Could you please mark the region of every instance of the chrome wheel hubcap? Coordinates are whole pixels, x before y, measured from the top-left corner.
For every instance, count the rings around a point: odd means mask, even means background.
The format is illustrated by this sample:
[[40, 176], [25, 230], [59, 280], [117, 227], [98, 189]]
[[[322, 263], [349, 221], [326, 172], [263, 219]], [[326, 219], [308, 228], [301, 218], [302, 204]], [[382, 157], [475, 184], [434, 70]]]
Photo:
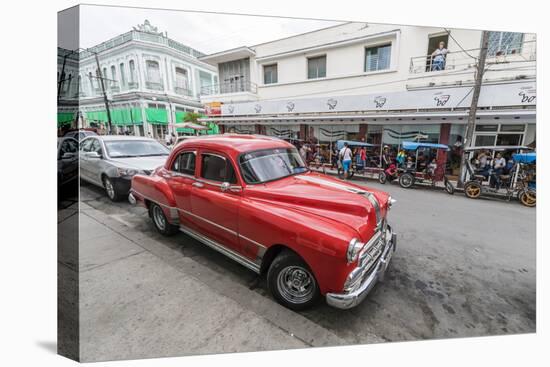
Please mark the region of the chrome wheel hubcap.
[[111, 199], [114, 198], [115, 194], [115, 191], [113, 186], [110, 180], [108, 179], [106, 179], [105, 182], [105, 186], [107, 193], [107, 194]]
[[298, 304], [305, 303], [313, 298], [315, 287], [315, 280], [309, 271], [299, 266], [289, 266], [283, 269], [282, 269], [277, 278], [277, 285], [280, 293], [283, 298], [290, 303]]
[[157, 206], [153, 206], [153, 219], [155, 223], [160, 230], [165, 230], [166, 226], [166, 219], [163, 212], [161, 208]]

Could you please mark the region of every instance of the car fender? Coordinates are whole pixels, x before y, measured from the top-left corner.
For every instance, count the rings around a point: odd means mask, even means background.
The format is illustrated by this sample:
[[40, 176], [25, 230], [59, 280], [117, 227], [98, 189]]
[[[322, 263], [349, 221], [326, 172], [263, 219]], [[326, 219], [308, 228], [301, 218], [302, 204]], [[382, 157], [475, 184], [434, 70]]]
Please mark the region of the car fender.
[[158, 175], [146, 175], [138, 174], [133, 177], [131, 183], [131, 192], [140, 199], [147, 208], [149, 203], [156, 203], [162, 208], [167, 218], [171, 224], [179, 224], [179, 216], [175, 199], [172, 191], [166, 180], [162, 177]]
[[308, 265], [317, 279], [321, 293], [341, 291], [346, 278], [355, 265], [348, 264], [346, 257], [347, 247], [351, 239], [358, 236], [357, 231], [346, 225], [305, 211], [301, 211], [271, 202], [258, 200], [243, 200], [240, 210], [239, 219], [239, 233], [244, 240], [246, 246], [246, 239], [251, 239], [269, 249], [271, 246], [282, 245], [297, 253]]

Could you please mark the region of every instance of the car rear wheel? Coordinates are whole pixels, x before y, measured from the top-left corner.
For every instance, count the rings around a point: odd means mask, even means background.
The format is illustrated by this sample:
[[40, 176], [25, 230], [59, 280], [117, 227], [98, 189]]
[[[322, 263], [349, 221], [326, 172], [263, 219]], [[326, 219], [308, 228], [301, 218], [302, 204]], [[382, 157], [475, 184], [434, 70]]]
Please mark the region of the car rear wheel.
[[415, 180], [414, 176], [410, 173], [403, 173], [399, 178], [399, 183], [401, 187], [406, 188], [411, 188], [413, 185]]
[[317, 282], [312, 272], [307, 265], [298, 255], [291, 251], [285, 250], [278, 255], [272, 263], [268, 271], [267, 278], [268, 287], [271, 293], [278, 302], [288, 308], [297, 311], [306, 309], [312, 306], [319, 300], [320, 294]]
[[158, 204], [151, 203], [149, 207], [149, 213], [154, 225], [158, 232], [164, 235], [169, 236], [173, 235], [178, 232], [178, 227], [168, 222], [163, 210]]
[[105, 191], [109, 199], [114, 202], [116, 201], [120, 201], [122, 199], [122, 195], [118, 192], [117, 191], [115, 186], [111, 179], [109, 177], [105, 177], [103, 181], [104, 185]]
[[464, 186], [464, 190], [465, 194], [468, 198], [475, 199], [479, 198], [481, 194], [482, 189], [480, 183], [476, 181], [470, 181]]

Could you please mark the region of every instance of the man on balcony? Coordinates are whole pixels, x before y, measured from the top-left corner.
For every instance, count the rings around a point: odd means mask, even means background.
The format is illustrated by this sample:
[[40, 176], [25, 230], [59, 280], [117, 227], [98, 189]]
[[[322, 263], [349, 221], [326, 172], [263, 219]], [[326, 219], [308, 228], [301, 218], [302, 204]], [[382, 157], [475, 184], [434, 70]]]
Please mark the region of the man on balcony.
[[441, 41], [438, 48], [431, 55], [432, 60], [431, 65], [431, 71], [435, 71], [444, 70], [445, 68], [445, 63], [446, 55], [448, 51], [445, 47], [445, 42]]

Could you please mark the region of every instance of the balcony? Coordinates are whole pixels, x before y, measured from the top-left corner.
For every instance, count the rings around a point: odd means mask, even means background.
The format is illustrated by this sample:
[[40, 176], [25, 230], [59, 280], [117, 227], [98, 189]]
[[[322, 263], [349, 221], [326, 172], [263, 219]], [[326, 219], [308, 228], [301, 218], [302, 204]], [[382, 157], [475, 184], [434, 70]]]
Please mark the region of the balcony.
[[229, 94], [247, 92], [254, 94], [258, 93], [257, 92], [257, 84], [251, 82], [246, 80], [241, 80], [243, 81], [227, 82], [216, 84], [201, 87], [201, 94], [206, 96], [210, 95]]
[[162, 91], [164, 90], [164, 86], [162, 82], [157, 82], [147, 81], [146, 80], [145, 85], [146, 88], [151, 90]]
[[179, 95], [191, 97], [193, 96], [193, 94], [192, 90], [188, 89], [189, 88], [179, 86], [175, 86], [174, 88], [174, 92]]
[[[432, 73], [436, 74], [445, 71], [461, 71], [472, 70], [475, 66], [480, 52], [480, 48], [475, 49], [463, 50], [451, 50], [446, 56], [445, 61], [442, 65], [435, 62], [430, 55], [417, 56], [410, 59], [409, 73], [413, 74]], [[508, 64], [527, 63], [536, 61], [536, 41], [527, 41], [522, 43], [518, 49], [505, 47], [501, 50], [494, 50], [487, 55], [486, 65], [499, 64], [500, 68]]]

